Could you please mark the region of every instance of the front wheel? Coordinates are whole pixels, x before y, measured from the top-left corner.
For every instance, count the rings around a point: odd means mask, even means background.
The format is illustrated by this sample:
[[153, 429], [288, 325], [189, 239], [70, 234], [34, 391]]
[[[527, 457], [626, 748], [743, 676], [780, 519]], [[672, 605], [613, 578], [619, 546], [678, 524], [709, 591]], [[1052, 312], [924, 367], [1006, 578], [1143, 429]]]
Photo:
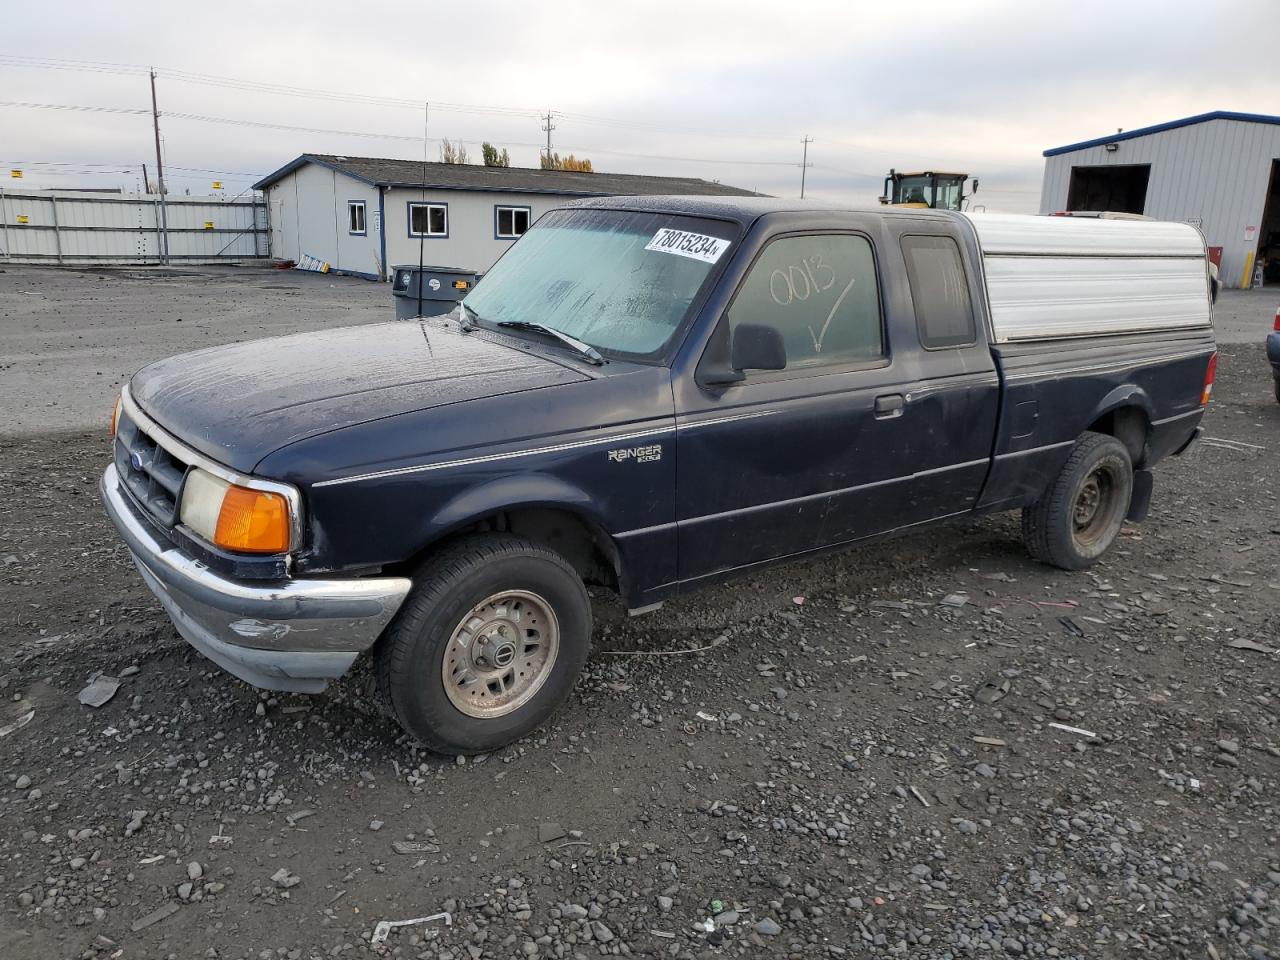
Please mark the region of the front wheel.
[[1022, 514], [1022, 535], [1028, 551], [1035, 559], [1069, 570], [1078, 570], [1092, 565], [1113, 543], [1123, 526], [1133, 491], [1133, 465], [1127, 448], [1115, 438], [1108, 435], [1088, 432], [1078, 440], [1060, 473], [1036, 502], [1024, 508]]
[[448, 546], [426, 564], [411, 593], [380, 643], [376, 665], [380, 697], [400, 726], [437, 753], [464, 754], [498, 749], [536, 730], [567, 697], [588, 656], [591, 630], [590, 602], [581, 579], [561, 556], [537, 544], [516, 536], [495, 534], [470, 537]]

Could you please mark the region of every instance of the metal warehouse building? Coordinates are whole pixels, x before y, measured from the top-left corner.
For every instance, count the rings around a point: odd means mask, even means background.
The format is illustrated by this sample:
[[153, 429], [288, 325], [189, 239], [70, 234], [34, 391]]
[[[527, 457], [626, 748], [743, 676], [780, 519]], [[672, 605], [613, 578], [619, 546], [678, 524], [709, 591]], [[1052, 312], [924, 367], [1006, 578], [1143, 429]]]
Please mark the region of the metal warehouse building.
[[423, 243], [425, 263], [484, 272], [539, 215], [571, 198], [623, 195], [714, 195], [751, 196], [753, 192], [699, 179], [576, 172], [305, 154], [253, 185], [266, 195], [271, 227], [272, 256], [301, 262], [304, 254], [329, 263], [333, 269], [374, 279], [389, 277], [392, 265], [417, 261]]
[[1280, 280], [1280, 117], [1218, 111], [1047, 150], [1040, 213], [1064, 211], [1118, 211], [1192, 223], [1201, 229], [1210, 247], [1221, 247], [1220, 273], [1224, 286], [1249, 286], [1259, 264], [1264, 264], [1267, 282]]

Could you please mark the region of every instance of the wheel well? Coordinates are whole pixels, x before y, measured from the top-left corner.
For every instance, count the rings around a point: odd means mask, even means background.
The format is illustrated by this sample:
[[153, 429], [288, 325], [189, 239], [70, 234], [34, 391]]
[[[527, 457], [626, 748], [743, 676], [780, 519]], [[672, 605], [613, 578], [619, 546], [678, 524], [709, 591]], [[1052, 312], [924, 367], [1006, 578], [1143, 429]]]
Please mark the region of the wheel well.
[[410, 566], [417, 566], [426, 555], [437, 551], [444, 545], [465, 537], [486, 532], [506, 532], [527, 538], [560, 554], [587, 583], [606, 587], [616, 592], [621, 592], [621, 560], [616, 547], [607, 533], [591, 521], [570, 511], [552, 508], [528, 507], [497, 512], [473, 521], [430, 544], [411, 561]]
[[1106, 413], [1093, 422], [1087, 429], [1092, 432], [1106, 434], [1114, 437], [1125, 445], [1136, 468], [1144, 462], [1149, 428], [1149, 421], [1145, 412], [1138, 406], [1122, 406]]

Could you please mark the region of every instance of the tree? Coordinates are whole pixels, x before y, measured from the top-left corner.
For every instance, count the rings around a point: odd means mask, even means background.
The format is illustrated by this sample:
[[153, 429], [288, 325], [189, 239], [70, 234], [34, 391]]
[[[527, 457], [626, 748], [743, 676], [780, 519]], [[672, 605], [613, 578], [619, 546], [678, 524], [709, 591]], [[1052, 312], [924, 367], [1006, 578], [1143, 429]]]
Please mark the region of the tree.
[[510, 167], [510, 162], [509, 153], [505, 147], [500, 152], [495, 146], [485, 141], [482, 145], [482, 152], [484, 165], [488, 167]]
[[454, 143], [446, 139], [441, 142], [440, 155], [441, 162], [448, 164], [465, 164], [469, 162], [468, 152], [462, 141]]
[[558, 153], [540, 155], [540, 168], [544, 170], [560, 170], [574, 172], [593, 173], [592, 162], [587, 158], [577, 159], [572, 153], [562, 158]]

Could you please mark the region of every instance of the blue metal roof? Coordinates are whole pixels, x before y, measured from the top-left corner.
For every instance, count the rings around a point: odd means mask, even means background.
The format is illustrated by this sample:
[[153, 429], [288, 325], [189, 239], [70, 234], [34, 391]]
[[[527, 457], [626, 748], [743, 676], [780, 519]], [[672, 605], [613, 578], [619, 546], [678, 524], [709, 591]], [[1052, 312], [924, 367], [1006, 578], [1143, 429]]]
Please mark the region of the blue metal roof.
[[1079, 150], [1135, 138], [1219, 119], [1280, 125], [1280, 116], [1266, 115], [1224, 111], [1215, 111], [1155, 125], [1114, 134], [1099, 138], [1045, 150], [1042, 156], [1049, 157]]

